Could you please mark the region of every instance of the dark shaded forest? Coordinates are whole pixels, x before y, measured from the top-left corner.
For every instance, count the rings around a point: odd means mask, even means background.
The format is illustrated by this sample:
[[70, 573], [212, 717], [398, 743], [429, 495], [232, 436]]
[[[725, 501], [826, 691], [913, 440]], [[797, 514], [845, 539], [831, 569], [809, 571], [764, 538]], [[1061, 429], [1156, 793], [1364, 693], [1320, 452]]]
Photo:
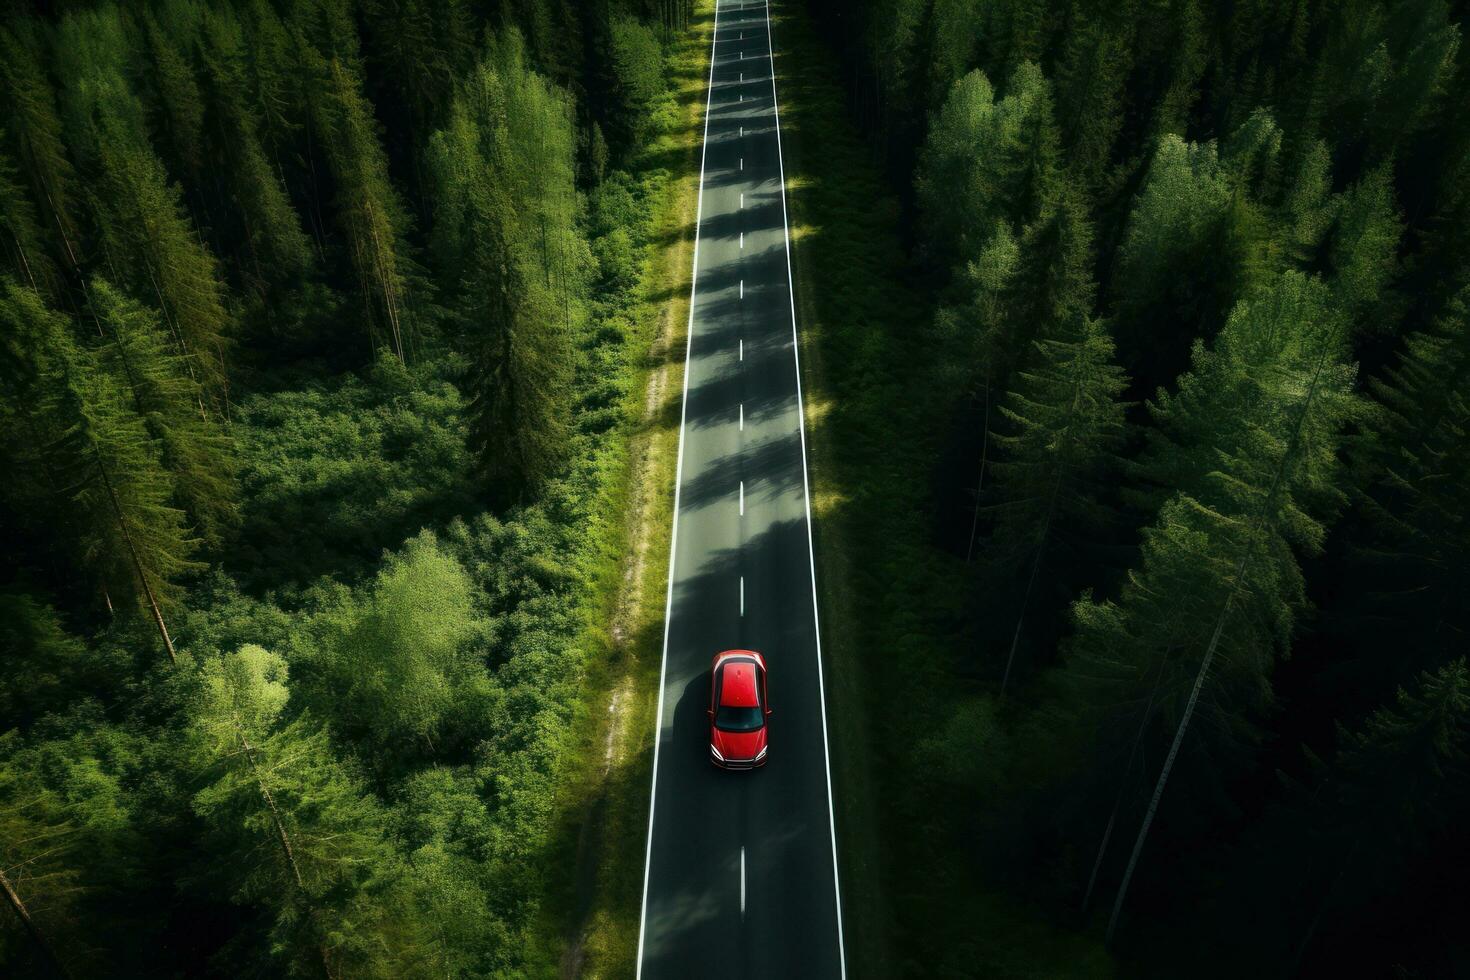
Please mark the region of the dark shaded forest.
[[[1466, 668], [1470, 530], [1470, 67], [1463, 5], [1439, 1], [1070, 3], [1038, 0], [808, 0], [814, 26], [839, 53], [848, 109], [903, 202], [911, 278], [933, 307], [900, 347], [916, 408], [890, 404], [927, 451], [927, 548], [875, 551], [874, 608], [907, 603], [900, 620], [868, 634], [897, 683], [873, 694], [876, 796], [882, 801], [894, 958], [906, 975], [1026, 974], [1023, 949], [1064, 933], [1106, 947], [1125, 975], [1459, 975], [1468, 969], [1460, 868], [1468, 863], [1470, 675]], [[999, 904], [1046, 927], [1003, 931], [987, 910]], [[888, 455], [877, 447], [864, 491], [879, 496]]]
[[569, 0], [174, 0], [129, 4], [9, 2], [0, 21], [0, 458], [0, 891], [0, 971], [9, 976], [515, 976], [526, 970], [526, 933], [541, 904], [548, 825], [587, 655], [593, 587], [616, 561], [616, 510], [636, 375], [651, 338], [630, 312], [671, 161], [646, 150], [674, 119], [665, 48], [693, 15], [687, 0], [574, 3]]

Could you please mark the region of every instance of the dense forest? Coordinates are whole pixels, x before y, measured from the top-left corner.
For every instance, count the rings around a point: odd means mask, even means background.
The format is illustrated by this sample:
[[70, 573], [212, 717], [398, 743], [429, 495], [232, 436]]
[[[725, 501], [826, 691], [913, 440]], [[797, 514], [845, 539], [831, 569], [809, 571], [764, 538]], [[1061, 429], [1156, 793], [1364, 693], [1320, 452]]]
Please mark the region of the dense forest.
[[904, 649], [909, 677], [873, 698], [885, 846], [898, 850], [887, 885], [897, 959], [911, 975], [972, 976], [992, 946], [1038, 944], [1036, 931], [989, 932], [982, 892], [1063, 932], [1092, 937], [1127, 975], [1453, 975], [1466, 969], [1465, 896], [1456, 869], [1470, 864], [1464, 827], [1470, 815], [1470, 674], [1465, 665], [1470, 579], [1470, 83], [1464, 4], [1433, 0], [1262, 1], [808, 0], [815, 27], [838, 51], [847, 106], [903, 202], [912, 274], [932, 298], [927, 325], [904, 339], [929, 411], [910, 420], [928, 446], [932, 589], [895, 561], [875, 591], [921, 606], [943, 587], [961, 595], [871, 640], [889, 658]]
[[0, 506], [0, 913], [0, 974], [20, 975], [519, 976], [543, 887], [542, 851], [584, 666], [591, 590], [609, 559], [636, 368], [650, 338], [628, 313], [670, 164], [645, 152], [674, 116], [665, 54], [694, 12], [689, 0], [160, 0], [145, 3], [9, 2], [0, 18]]

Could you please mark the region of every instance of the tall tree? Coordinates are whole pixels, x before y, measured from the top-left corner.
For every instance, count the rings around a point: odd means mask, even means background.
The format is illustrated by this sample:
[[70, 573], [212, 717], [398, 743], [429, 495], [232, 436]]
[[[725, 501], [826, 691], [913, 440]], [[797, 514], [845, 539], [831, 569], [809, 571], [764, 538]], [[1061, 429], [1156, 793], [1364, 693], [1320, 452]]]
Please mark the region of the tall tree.
[[105, 339], [98, 351], [100, 363], [128, 386], [134, 408], [160, 451], [160, 459], [173, 475], [174, 496], [206, 544], [218, 548], [224, 533], [237, 521], [234, 478], [235, 466], [229, 441], [216, 422], [201, 411], [201, 388], [189, 375], [187, 364], [171, 345], [158, 313], [122, 295], [104, 280], [94, 279], [90, 284], [91, 311]]
[[990, 513], [995, 523], [987, 563], [1001, 581], [1023, 577], [1026, 583], [1018, 603], [1000, 691], [1004, 696], [1022, 641], [1023, 629], [1039, 576], [1056, 576], [1075, 555], [1079, 541], [1106, 520], [1105, 486], [1123, 437], [1123, 406], [1119, 399], [1127, 381], [1113, 360], [1113, 345], [1103, 325], [1078, 311], [1072, 319], [1046, 332], [1034, 343], [1034, 352], [999, 406], [1004, 428], [997, 436]]
[[44, 44], [39, 23], [28, 19], [17, 19], [0, 26], [0, 75], [7, 107], [6, 127], [13, 142], [16, 158], [30, 180], [34, 199], [44, 218], [44, 224], [58, 245], [56, 253], [67, 269], [77, 269], [80, 261], [73, 187], [74, 171], [62, 139], [62, 127], [53, 90], [42, 67]]
[[180, 186], [169, 182], [165, 168], [149, 141], [142, 103], [126, 78], [127, 39], [118, 10], [103, 7], [97, 11], [70, 14], [62, 21], [57, 45], [66, 62], [69, 135], [95, 192], [90, 196], [104, 254], [100, 258], [112, 279], [131, 293], [156, 302], [169, 327], [175, 347], [205, 392], [208, 405], [222, 411], [228, 406], [227, 356], [232, 321], [215, 257], [202, 242], [185, 209]]
[[581, 203], [575, 187], [575, 136], [567, 95], [525, 67], [518, 36], [512, 33], [493, 44], [491, 60], [479, 66], [456, 97], [447, 128], [434, 136], [429, 155], [437, 189], [435, 236], [474, 354], [469, 381], [471, 394], [471, 447], [499, 500], [519, 500], [557, 470], [566, 450], [573, 338], [582, 318], [589, 253], [578, 224]]
[[289, 718], [286, 660], [255, 645], [201, 663], [199, 693], [189, 712], [191, 756], [199, 773], [210, 781], [194, 795], [194, 809], [210, 828], [209, 846], [228, 860], [221, 869], [233, 883], [236, 901], [263, 907], [270, 919], [269, 959], [260, 964], [265, 969], [343, 976], [395, 976], [432, 970], [436, 944], [406, 901], [402, 864], [383, 834], [384, 814], [347, 765], [336, 757], [326, 732], [305, 715]]
[[95, 355], [74, 343], [66, 319], [48, 309], [35, 291], [10, 284], [0, 297], [0, 322], [5, 323], [7, 410], [35, 435], [23, 465], [46, 472], [74, 531], [76, 558], [110, 597], [135, 595], [154, 622], [170, 659], [175, 653], [163, 614], [178, 596], [180, 576], [201, 566], [191, 558], [197, 543], [186, 526], [184, 514], [173, 505], [175, 485], [124, 381], [107, 370]]

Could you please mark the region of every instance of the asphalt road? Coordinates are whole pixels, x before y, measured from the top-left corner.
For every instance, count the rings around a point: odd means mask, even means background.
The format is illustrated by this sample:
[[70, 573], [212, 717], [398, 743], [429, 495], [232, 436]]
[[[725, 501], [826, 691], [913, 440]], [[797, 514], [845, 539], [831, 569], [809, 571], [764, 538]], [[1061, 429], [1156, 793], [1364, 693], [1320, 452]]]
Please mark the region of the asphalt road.
[[[845, 976], [842, 943], [796, 339], [768, 10], [766, 3], [718, 0], [706, 117], [664, 655], [639, 951], [639, 976], [646, 978], [824, 978]], [[731, 647], [759, 650], [768, 662], [771, 714], [768, 764], [753, 772], [718, 771], [708, 761], [708, 699], [712, 656]]]

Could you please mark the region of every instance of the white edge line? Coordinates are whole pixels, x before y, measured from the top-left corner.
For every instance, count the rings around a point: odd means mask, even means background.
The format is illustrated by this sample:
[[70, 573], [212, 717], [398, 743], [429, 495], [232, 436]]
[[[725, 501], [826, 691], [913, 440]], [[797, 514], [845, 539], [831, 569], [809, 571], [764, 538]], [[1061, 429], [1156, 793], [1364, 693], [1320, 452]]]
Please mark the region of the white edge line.
[[696, 220], [688, 323], [686, 327], [686, 356], [681, 405], [681, 421], [676, 467], [674, 510], [669, 559], [664, 638], [662, 647], [655, 745], [650, 796], [650, 806], [635, 977], [641, 978], [646, 931], [649, 876], [650, 872], [660, 743], [663, 726], [664, 698], [676, 552], [689, 385], [689, 366], [692, 349], [692, 328], [694, 316], [704, 177], [717, 50], [718, 32], [719, 0], [716, 0], [712, 33], [706, 109], [702, 139], [700, 183], [697, 197]]
[[771, 71], [773, 110], [778, 147], [778, 166], [780, 170], [783, 231], [788, 271], [788, 280], [798, 401], [798, 418], [801, 447], [809, 558], [811, 573], [814, 626], [818, 667], [819, 695], [822, 705], [822, 727], [834, 879], [834, 894], [838, 933], [839, 957], [841, 976], [846, 978], [845, 957], [833, 799], [822, 658], [821, 651], [810, 497], [804, 424], [804, 399], [802, 393], [790, 243], [786, 201], [786, 190], [774, 69], [773, 33], [770, 22], [769, 0], [765, 0], [768, 41], [768, 54]]

